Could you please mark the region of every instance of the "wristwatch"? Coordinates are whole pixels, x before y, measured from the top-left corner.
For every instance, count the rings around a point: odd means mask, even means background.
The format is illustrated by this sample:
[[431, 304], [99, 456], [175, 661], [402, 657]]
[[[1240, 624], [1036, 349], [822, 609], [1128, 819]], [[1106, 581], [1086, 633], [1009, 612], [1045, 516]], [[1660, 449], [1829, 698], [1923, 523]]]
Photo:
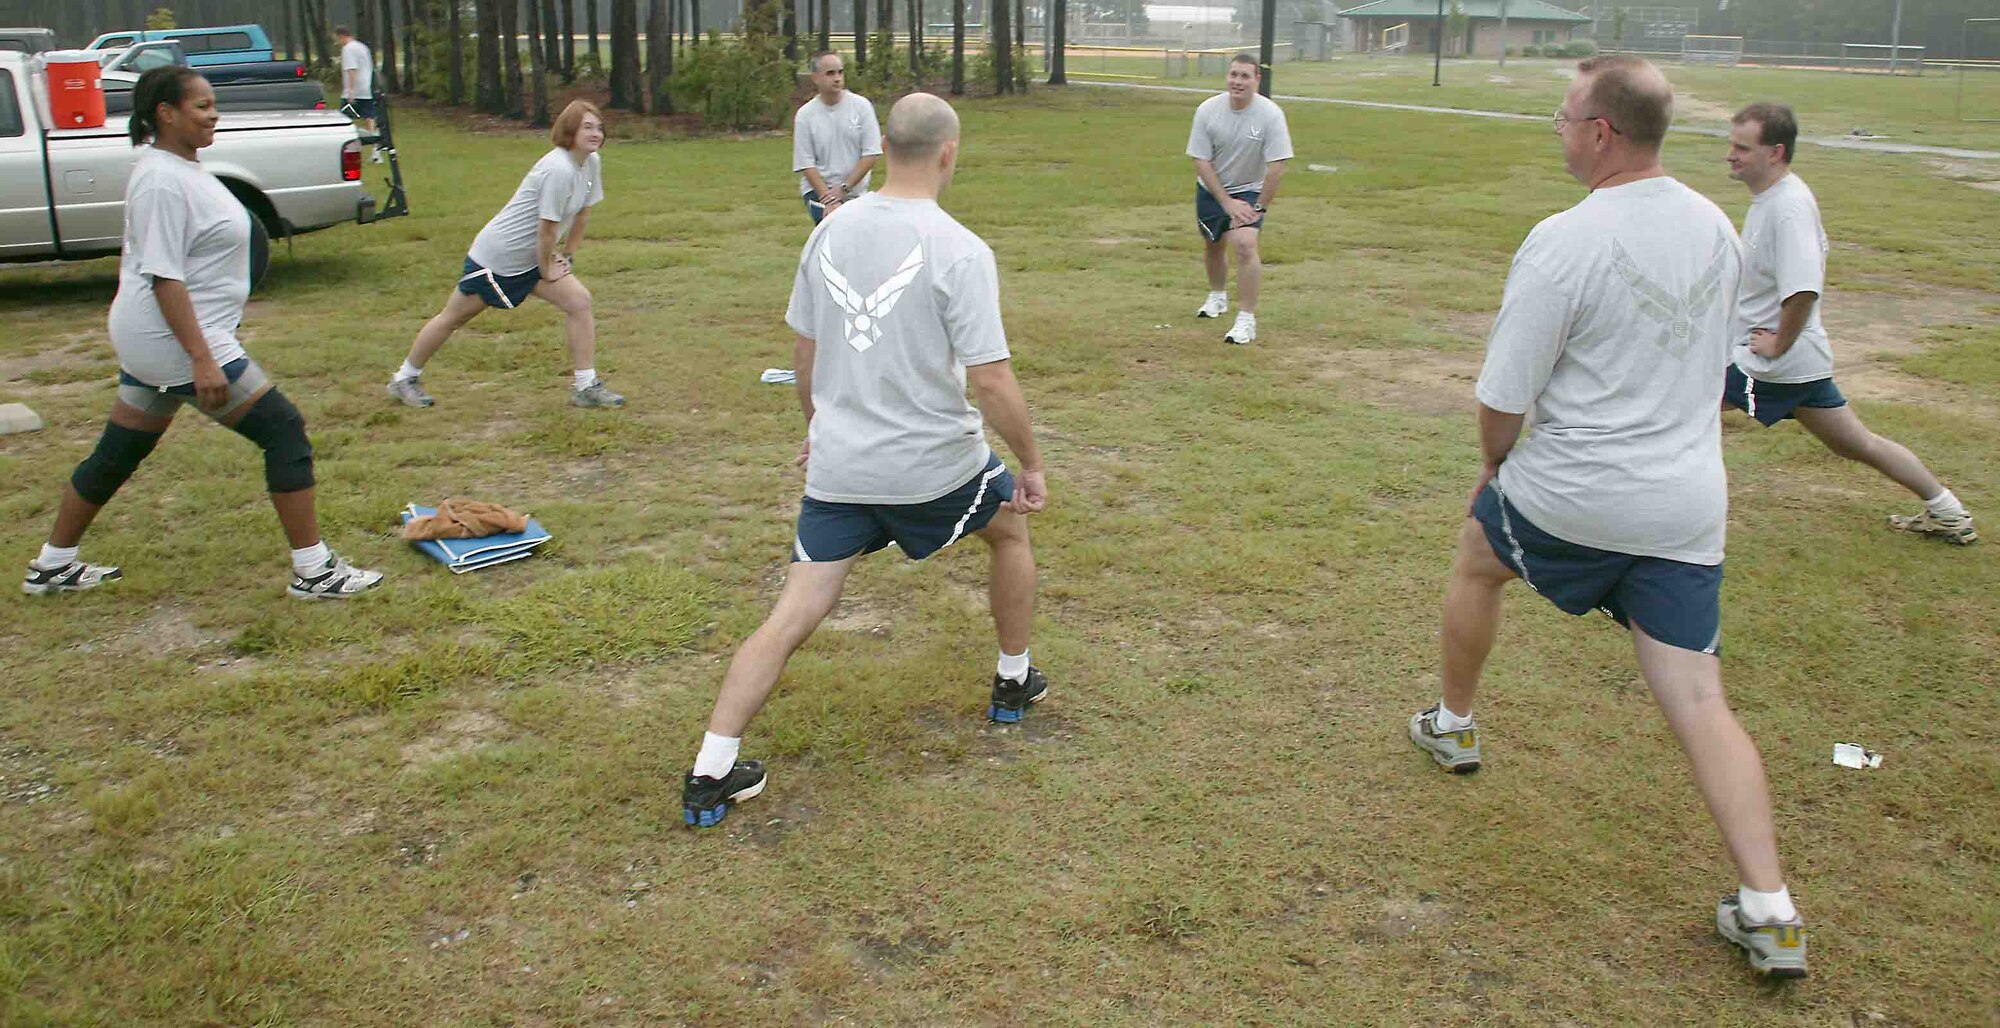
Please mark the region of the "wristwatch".
[[1261, 214], [1266, 212], [1266, 207], [1260, 202], [1253, 202], [1251, 205], [1254, 211]]

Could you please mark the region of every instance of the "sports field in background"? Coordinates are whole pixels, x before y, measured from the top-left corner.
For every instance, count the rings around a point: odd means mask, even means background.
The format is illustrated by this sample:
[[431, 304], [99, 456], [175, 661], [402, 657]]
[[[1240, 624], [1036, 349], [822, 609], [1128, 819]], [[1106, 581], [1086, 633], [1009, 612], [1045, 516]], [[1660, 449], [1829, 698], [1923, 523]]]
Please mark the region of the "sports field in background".
[[[1055, 690], [1018, 731], [982, 723], [993, 650], [978, 546], [912, 565], [890, 553], [869, 558], [744, 745], [771, 763], [771, 788], [703, 835], [680, 827], [679, 787], [728, 656], [777, 595], [800, 485], [795, 397], [757, 374], [791, 362], [782, 313], [805, 232], [785, 137], [639, 141], [613, 117], [601, 204], [576, 268], [597, 299], [601, 374], [631, 400], [621, 413], [573, 410], [555, 310], [486, 314], [450, 343], [425, 375], [436, 409], [393, 406], [382, 385], [457, 275], [464, 248], [547, 144], [536, 133], [475, 131], [419, 111], [399, 121], [414, 217], [300, 238], [249, 306], [245, 342], [310, 419], [328, 543], [391, 577], [379, 594], [342, 606], [285, 600], [285, 551], [251, 446], [188, 415], [88, 536], [86, 557], [123, 565], [126, 581], [77, 597], [0, 599], [0, 1021], [12, 1025], [1297, 1024], [1988, 1024], [1995, 1015], [2000, 865], [2000, 538], [1964, 550], [1889, 534], [1883, 516], [1916, 508], [1892, 483], [1823, 452], [1795, 426], [1725, 429], [1733, 499], [1724, 608], [1724, 679], [1768, 766], [1789, 882], [1811, 927], [1813, 978], [1770, 989], [1712, 929], [1713, 901], [1735, 881], [1714, 829], [1613, 625], [1568, 617], [1515, 586], [1479, 710], [1488, 766], [1470, 779], [1442, 775], [1405, 738], [1406, 716], [1436, 699], [1435, 632], [1451, 547], [1477, 466], [1470, 388], [1512, 251], [1535, 221], [1578, 200], [1547, 125], [1301, 104], [1288, 111], [1298, 154], [1268, 226], [1259, 341], [1239, 349], [1191, 315], [1204, 294], [1185, 142], [1195, 97], [1080, 88], [963, 105], [966, 144], [947, 207], [996, 249], [1015, 361], [1046, 451], [1053, 505], [1033, 522], [1043, 581], [1034, 652]], [[1819, 194], [1834, 247], [1825, 312], [1846, 390], [1870, 425], [1913, 446], [1989, 526], [2000, 528], [2000, 210], [2000, 165], [1804, 149], [1796, 166]], [[98, 435], [116, 368], [102, 325], [116, 264], [0, 270], [0, 399], [30, 402], [50, 427], [0, 442], [0, 554], [18, 570], [46, 533], [60, 483]], [[1926, 141], [2000, 144], [1936, 111], [1927, 80], [1668, 68], [1706, 106], [1792, 99], [1816, 135], [1815, 111], [1902, 110]], [[397, 509], [454, 494], [532, 511], [557, 538], [534, 560], [455, 578], [392, 536]], [[1748, 196], [1724, 175], [1721, 140], [1674, 135], [1668, 167], [1740, 219]], [[1559, 95], [1552, 62], [1511, 64], [1492, 101], [1539, 113]], [[1323, 82], [1326, 94], [1438, 103], [1414, 63], [1380, 79]], [[1879, 771], [1832, 766], [1836, 740], [1884, 752]], [[1282, 66], [1281, 91], [1307, 91], [1306, 66]]]

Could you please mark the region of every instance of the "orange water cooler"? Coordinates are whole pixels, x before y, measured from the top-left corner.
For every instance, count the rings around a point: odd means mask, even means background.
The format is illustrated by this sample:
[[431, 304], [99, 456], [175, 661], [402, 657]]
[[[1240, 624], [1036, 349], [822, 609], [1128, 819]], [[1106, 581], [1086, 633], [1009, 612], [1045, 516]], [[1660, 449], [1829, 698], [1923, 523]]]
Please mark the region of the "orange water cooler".
[[46, 68], [53, 124], [59, 128], [92, 128], [104, 126], [106, 120], [106, 103], [100, 80], [100, 66], [96, 54], [86, 51], [51, 51], [41, 56]]

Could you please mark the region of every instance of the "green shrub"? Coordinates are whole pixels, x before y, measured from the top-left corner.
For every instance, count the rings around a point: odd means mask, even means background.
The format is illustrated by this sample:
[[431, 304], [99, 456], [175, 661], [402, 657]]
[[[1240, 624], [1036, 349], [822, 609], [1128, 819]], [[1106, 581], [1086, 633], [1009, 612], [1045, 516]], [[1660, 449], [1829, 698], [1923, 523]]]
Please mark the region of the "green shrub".
[[699, 113], [709, 122], [739, 130], [776, 125], [796, 88], [794, 75], [775, 39], [760, 33], [725, 39], [712, 30], [705, 43], [682, 50], [668, 85], [677, 109]]
[[[983, 49], [968, 62], [967, 73], [967, 89], [976, 93], [990, 93], [995, 91], [995, 70], [992, 50]], [[1017, 91], [1024, 92], [1028, 90], [1033, 72], [1028, 62], [1027, 53], [1023, 47], [1015, 46], [1013, 64], [1015, 87]]]
[[1569, 42], [1561, 48], [1561, 56], [1573, 58], [1585, 58], [1594, 56], [1599, 52], [1596, 42], [1591, 39], [1577, 39]]
[[1520, 48], [1519, 54], [1524, 57], [1535, 57], [1540, 56], [1541, 52], [1540, 47], [1533, 45], [1527, 45]]

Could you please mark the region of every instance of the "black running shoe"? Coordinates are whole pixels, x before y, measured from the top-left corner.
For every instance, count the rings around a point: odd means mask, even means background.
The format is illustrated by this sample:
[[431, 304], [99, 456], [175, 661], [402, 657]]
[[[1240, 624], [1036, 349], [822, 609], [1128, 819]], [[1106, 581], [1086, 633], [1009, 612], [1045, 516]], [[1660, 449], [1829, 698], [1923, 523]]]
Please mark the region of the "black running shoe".
[[757, 797], [766, 786], [766, 775], [762, 761], [738, 760], [727, 775], [720, 779], [687, 774], [683, 791], [684, 824], [692, 827], [707, 828], [719, 824], [727, 814], [731, 803]]
[[1021, 721], [1029, 705], [1042, 701], [1048, 694], [1048, 685], [1045, 675], [1038, 669], [1031, 666], [1024, 681], [1018, 682], [995, 675], [993, 683], [988, 716], [991, 721], [1002, 724], [1015, 724]]

